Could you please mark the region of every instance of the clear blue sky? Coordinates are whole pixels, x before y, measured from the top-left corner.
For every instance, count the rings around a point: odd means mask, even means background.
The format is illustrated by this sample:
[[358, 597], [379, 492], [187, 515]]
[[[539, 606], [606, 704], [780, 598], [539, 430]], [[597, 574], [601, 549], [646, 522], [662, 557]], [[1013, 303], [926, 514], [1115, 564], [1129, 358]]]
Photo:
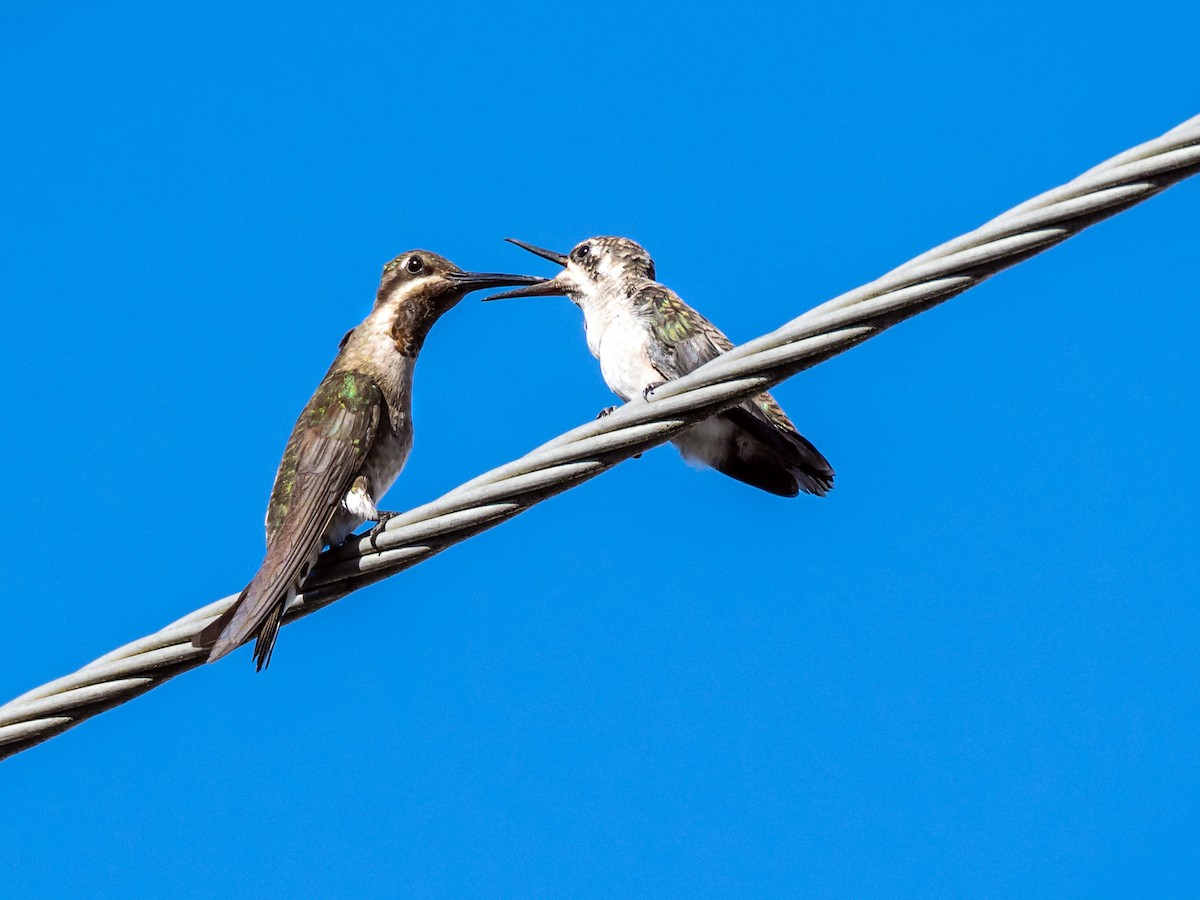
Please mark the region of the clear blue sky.
[[[284, 631], [270, 671], [256, 677], [245, 650], [0, 765], [0, 869], [5, 897], [110, 896], [1086, 896], [1179, 893], [1200, 878], [1197, 474], [1200, 182], [1186, 184], [779, 388], [776, 395], [839, 471], [831, 497], [783, 501], [687, 465], [665, 447]], [[346, 331], [368, 312], [382, 263], [404, 249], [425, 246], [473, 269], [551, 270], [500, 239], [510, 235], [562, 250], [593, 233], [629, 234], [651, 249], [664, 281], [743, 341], [1200, 111], [1195, 4], [1146, 2], [1126, 14], [1040, 3], [664, 8], [596, 4], [361, 6], [334, 14], [320, 4], [27, 4], [0, 14], [0, 206], [8, 409], [0, 444], [9, 538], [0, 544], [0, 700], [8, 699], [243, 585], [262, 558], [265, 498], [288, 431]], [[437, 325], [417, 369], [416, 450], [386, 506], [414, 506], [586, 419], [611, 402], [571, 304], [555, 299], [486, 306], [469, 299]]]

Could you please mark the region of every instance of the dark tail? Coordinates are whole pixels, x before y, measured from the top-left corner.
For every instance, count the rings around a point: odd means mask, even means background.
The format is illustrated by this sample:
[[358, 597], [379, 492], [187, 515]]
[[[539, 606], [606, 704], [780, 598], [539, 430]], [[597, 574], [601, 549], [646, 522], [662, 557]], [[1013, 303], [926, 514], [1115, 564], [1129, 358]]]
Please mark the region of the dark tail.
[[812, 443], [793, 430], [778, 428], [745, 407], [736, 407], [721, 414], [754, 440], [737, 440], [733, 449], [716, 467], [722, 473], [765, 491], [781, 496], [795, 497], [800, 491], [822, 497], [833, 489], [834, 469]]
[[282, 622], [283, 614], [291, 600], [295, 595], [295, 590], [288, 593], [282, 603], [273, 608], [271, 612], [258, 629], [253, 657], [256, 665], [256, 671], [261, 671], [269, 664]]
[[270, 545], [260, 569], [229, 610], [200, 632], [193, 640], [193, 645], [209, 651], [208, 662], [218, 660], [253, 638], [257, 638], [254, 656], [257, 670], [261, 671], [269, 663], [285, 610], [297, 594], [300, 584], [308, 574], [319, 553], [320, 545], [305, 550], [286, 543]]
[[193, 647], [209, 650], [208, 663], [219, 659], [241, 646], [253, 637], [256, 641], [254, 656], [257, 671], [264, 669], [269, 663], [282, 621], [283, 614], [296, 592], [290, 589], [257, 623], [250, 619], [246, 601], [253, 582], [241, 594], [232, 606], [193, 638]]
[[818, 496], [824, 496], [833, 489], [835, 473], [830, 463], [812, 443], [798, 433], [787, 434], [788, 441], [793, 445], [795, 463], [792, 468], [793, 474], [801, 491]]

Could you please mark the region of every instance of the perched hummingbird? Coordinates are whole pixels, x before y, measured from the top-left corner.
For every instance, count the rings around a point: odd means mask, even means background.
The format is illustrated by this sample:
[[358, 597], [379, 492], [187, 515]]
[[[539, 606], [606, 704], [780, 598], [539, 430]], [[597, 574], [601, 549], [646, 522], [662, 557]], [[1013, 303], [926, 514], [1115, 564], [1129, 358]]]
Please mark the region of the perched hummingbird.
[[258, 670], [268, 665], [284, 611], [325, 545], [337, 546], [365, 521], [377, 522], [373, 534], [394, 514], [377, 510], [376, 504], [401, 472], [413, 444], [411, 413], [413, 371], [419, 351], [433, 323], [472, 290], [515, 285], [534, 285], [546, 279], [529, 276], [464, 272], [444, 257], [417, 249], [403, 254], [385, 264], [373, 309], [366, 319], [343, 337], [336, 358], [293, 428], [275, 479], [266, 514], [267, 553], [260, 568], [233, 606], [194, 638], [195, 645], [209, 650], [209, 662], [224, 656], [252, 637], [257, 637], [254, 658]]
[[[680, 377], [733, 348], [726, 336], [673, 292], [655, 280], [655, 266], [646, 249], [624, 237], [599, 236], [578, 243], [567, 256], [510, 238], [511, 243], [565, 267], [554, 279], [484, 298], [488, 300], [524, 296], [566, 295], [583, 311], [588, 349], [598, 358], [606, 385], [625, 401], [639, 395], [646, 397], [657, 386]], [[798, 432], [773, 397], [766, 391], [677, 435], [673, 441], [685, 459], [706, 464], [729, 476], [773, 494], [792, 497], [800, 491], [823, 496], [833, 487], [834, 470], [820, 452]]]

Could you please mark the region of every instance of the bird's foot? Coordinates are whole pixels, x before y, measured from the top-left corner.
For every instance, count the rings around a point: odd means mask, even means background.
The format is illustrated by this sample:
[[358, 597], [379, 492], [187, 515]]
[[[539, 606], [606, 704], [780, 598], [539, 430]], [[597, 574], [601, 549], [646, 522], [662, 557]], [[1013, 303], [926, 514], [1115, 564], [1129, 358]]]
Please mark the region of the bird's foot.
[[388, 521], [399, 514], [395, 512], [380, 511], [375, 520], [376, 523], [365, 536], [369, 537], [372, 548], [378, 551], [377, 540], [378, 535], [383, 531]]
[[667, 382], [664, 381], [659, 381], [646, 386], [643, 391], [642, 394], [644, 400], [649, 401], [654, 391]]
[[604, 418], [613, 413], [618, 407], [614, 405], [614, 406], [605, 407], [597, 414], [596, 419]]

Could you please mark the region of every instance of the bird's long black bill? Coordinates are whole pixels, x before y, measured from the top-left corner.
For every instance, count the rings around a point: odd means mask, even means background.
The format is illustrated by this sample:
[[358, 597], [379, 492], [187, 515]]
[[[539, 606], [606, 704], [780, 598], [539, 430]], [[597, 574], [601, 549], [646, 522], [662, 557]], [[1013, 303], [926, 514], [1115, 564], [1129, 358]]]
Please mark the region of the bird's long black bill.
[[538, 247], [529, 243], [513, 238], [506, 238], [505, 240], [527, 251], [565, 267], [568, 263], [568, 256], [564, 254]]
[[549, 280], [538, 276], [519, 275], [499, 273], [453, 272], [446, 276], [459, 286], [469, 291], [517, 285], [533, 287], [538, 286]]
[[491, 295], [483, 298], [484, 302], [502, 299], [525, 297], [552, 296], [562, 296], [567, 293], [555, 279], [543, 279], [538, 283], [508, 291]]

